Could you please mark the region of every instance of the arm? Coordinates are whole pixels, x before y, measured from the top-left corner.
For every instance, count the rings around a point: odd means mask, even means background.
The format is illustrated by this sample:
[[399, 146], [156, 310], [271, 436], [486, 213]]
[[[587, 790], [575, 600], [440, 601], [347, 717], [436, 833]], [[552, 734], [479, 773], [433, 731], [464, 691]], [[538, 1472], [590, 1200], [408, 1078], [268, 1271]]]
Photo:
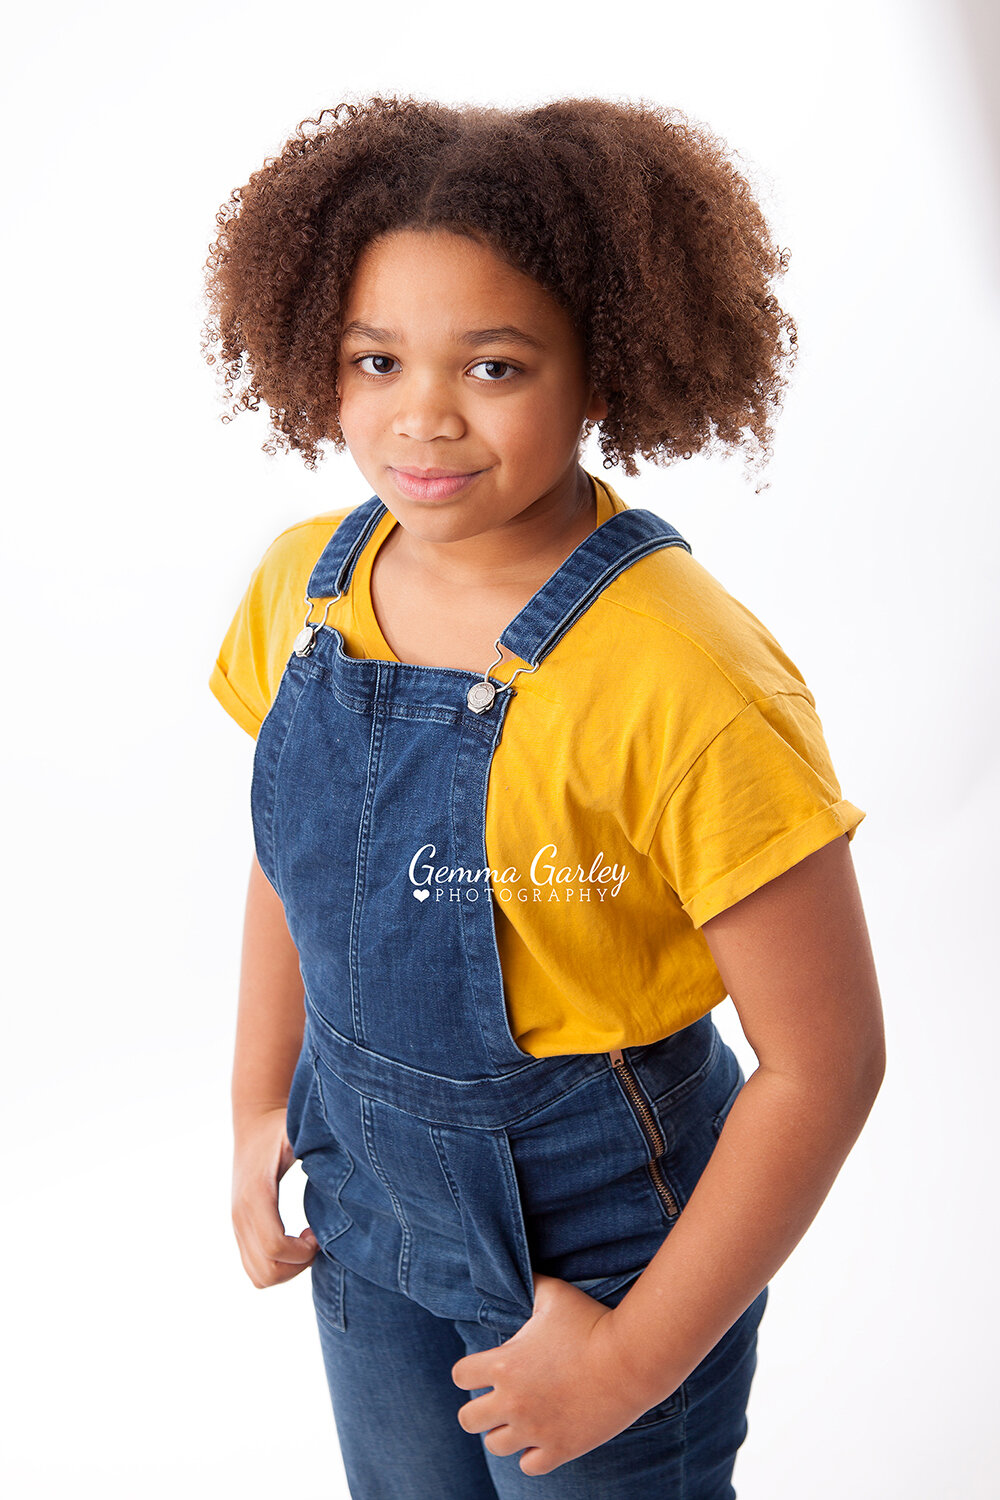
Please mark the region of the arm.
[[759, 1063], [734, 1103], [714, 1151], [678, 1221], [649, 1265], [609, 1318], [626, 1378], [653, 1406], [675, 1390], [747, 1308], [794, 1249], [816, 1215], [867, 1118], [884, 1076], [885, 1058], [881, 1002], [868, 933], [847, 840], [843, 835], [703, 925], [702, 929]]
[[247, 896], [232, 1085], [234, 1141], [232, 1220], [244, 1267], [257, 1288], [280, 1283], [303, 1271], [315, 1255], [317, 1243], [310, 1228], [298, 1236], [286, 1235], [278, 1210], [278, 1183], [294, 1159], [286, 1131], [286, 1105], [304, 1031], [304, 994], [297, 952], [287, 926], [281, 901], [254, 857]]
[[245, 916], [232, 1087], [233, 1123], [237, 1130], [243, 1118], [265, 1110], [285, 1107], [304, 1032], [304, 993], [298, 955], [288, 929], [281, 901], [254, 856], [250, 873]]

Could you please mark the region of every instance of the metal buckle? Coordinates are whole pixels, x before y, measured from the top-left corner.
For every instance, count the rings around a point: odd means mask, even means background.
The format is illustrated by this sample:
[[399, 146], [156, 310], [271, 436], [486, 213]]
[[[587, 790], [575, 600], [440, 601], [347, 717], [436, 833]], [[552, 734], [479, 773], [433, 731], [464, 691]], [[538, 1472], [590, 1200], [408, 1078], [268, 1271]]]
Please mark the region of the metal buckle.
[[507, 683], [497, 684], [489, 677], [490, 670], [503, 659], [503, 652], [500, 646], [500, 637], [494, 642], [498, 655], [485, 671], [483, 680], [470, 687], [467, 694], [467, 705], [473, 712], [480, 714], [489, 710], [495, 701], [497, 690], [509, 688], [515, 677], [522, 672], [534, 672], [539, 664], [517, 668]]
[[309, 620], [314, 601], [308, 595], [304, 596], [307, 607], [304, 625], [295, 638], [293, 645], [294, 654], [298, 657], [305, 657], [313, 650], [318, 630], [324, 625], [330, 606], [335, 601], [331, 597], [327, 602], [325, 611], [321, 620], [311, 624]]

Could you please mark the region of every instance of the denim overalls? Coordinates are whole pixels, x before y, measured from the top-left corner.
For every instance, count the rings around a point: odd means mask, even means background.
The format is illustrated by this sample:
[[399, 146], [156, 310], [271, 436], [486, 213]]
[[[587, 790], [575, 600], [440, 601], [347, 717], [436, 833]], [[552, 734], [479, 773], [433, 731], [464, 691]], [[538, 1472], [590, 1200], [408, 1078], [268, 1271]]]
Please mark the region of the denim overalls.
[[[572, 1281], [593, 1296], [616, 1302], [657, 1251], [693, 1190], [744, 1077], [709, 1015], [658, 1042], [618, 1051], [536, 1058], [519, 1049], [509, 1027], [486, 865], [485, 810], [492, 759], [508, 719], [517, 720], [517, 673], [543, 670], [550, 650], [573, 651], [572, 625], [622, 571], [660, 547], [689, 545], [670, 524], [646, 510], [630, 508], [611, 517], [580, 543], [505, 629], [498, 640], [523, 662], [507, 686], [479, 673], [348, 656], [341, 633], [319, 620], [302, 628], [257, 738], [250, 796], [257, 858], [282, 901], [304, 981], [306, 1026], [288, 1103], [287, 1133], [306, 1174], [305, 1211], [326, 1259], [327, 1317], [343, 1327], [343, 1268], [445, 1317], [493, 1330], [486, 1343], [512, 1335], [533, 1312], [533, 1269]], [[374, 495], [340, 522], [309, 578], [306, 601], [332, 601], [348, 591], [354, 567], [387, 509]], [[421, 873], [431, 847], [435, 867], [467, 872], [465, 888], [434, 886]], [[491, 851], [497, 870], [510, 861]]]

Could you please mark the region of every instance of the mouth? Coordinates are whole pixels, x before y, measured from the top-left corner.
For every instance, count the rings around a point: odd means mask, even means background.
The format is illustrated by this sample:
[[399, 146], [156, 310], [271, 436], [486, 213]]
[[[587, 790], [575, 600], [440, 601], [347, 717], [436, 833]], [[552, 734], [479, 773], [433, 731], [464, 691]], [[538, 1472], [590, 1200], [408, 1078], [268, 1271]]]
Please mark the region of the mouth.
[[390, 466], [388, 471], [399, 490], [409, 498], [434, 500], [448, 498], [466, 488], [485, 470], [468, 472], [437, 468], [424, 469], [396, 468]]

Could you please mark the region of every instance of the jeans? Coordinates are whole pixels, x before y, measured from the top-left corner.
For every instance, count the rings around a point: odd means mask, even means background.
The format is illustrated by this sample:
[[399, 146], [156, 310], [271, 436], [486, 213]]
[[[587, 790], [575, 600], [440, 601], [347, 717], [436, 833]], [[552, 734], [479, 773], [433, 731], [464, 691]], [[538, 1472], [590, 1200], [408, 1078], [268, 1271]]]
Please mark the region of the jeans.
[[[457, 1410], [489, 1388], [466, 1390], [455, 1385], [449, 1372], [459, 1358], [503, 1342], [515, 1331], [438, 1317], [400, 1292], [377, 1286], [319, 1252], [311, 1267], [314, 1306], [339, 1443], [353, 1500], [522, 1500], [623, 1500], [641, 1495], [661, 1500], [735, 1500], [732, 1474], [736, 1453], [747, 1432], [746, 1408], [756, 1364], [757, 1329], [768, 1297], [767, 1286], [679, 1388], [609, 1441], [543, 1475], [526, 1475], [520, 1467], [520, 1454], [497, 1456], [485, 1448], [485, 1433], [467, 1433], [458, 1423]], [[627, 1293], [631, 1281], [601, 1301], [614, 1307]]]

